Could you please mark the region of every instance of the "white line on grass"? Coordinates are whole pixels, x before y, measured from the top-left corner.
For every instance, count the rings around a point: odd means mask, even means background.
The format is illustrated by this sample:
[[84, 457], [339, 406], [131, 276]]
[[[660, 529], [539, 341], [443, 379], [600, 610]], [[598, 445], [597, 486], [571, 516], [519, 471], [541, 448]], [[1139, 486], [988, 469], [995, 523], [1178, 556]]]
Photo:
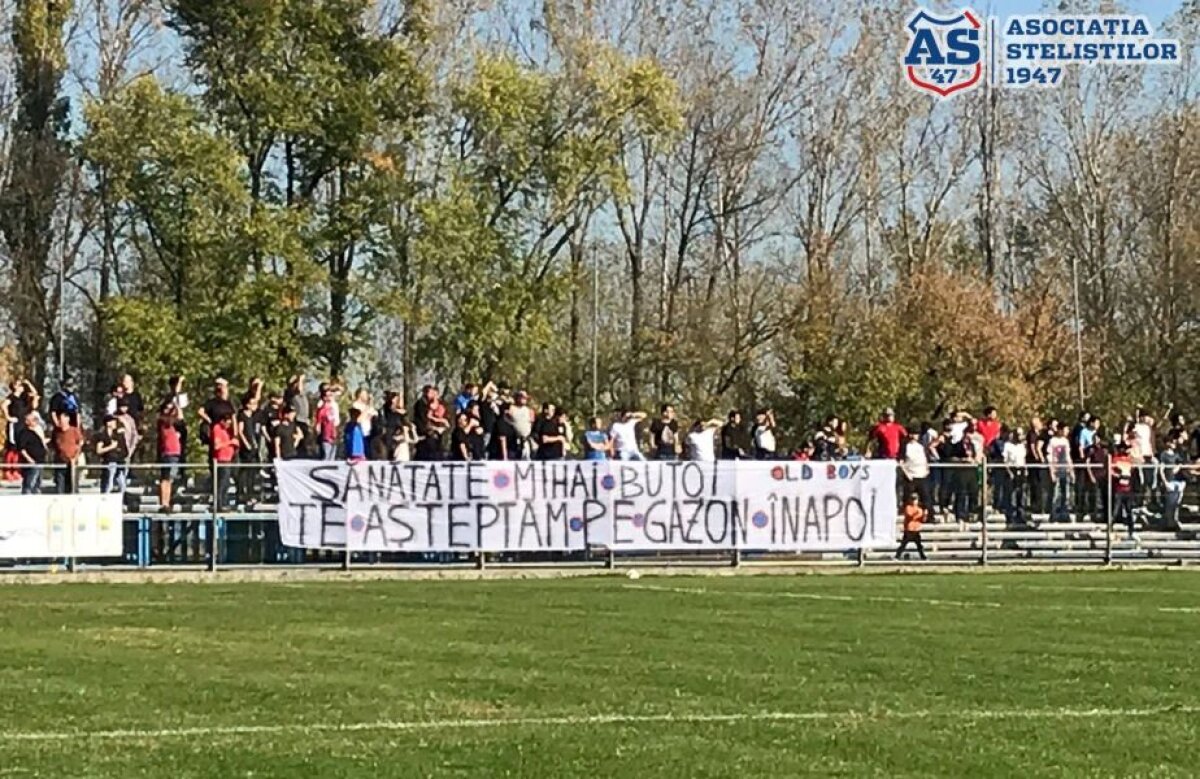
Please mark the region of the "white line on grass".
[[626, 584], [625, 589], [673, 593], [729, 595], [766, 598], [783, 598], [824, 601], [901, 603], [968, 608], [1002, 608], [1004, 604], [988, 601], [966, 601], [869, 595], [845, 595], [792, 592], [769, 592], [749, 590], [711, 590], [704, 588], [670, 587], [654, 585], [642, 585]]
[[306, 723], [201, 726], [184, 728], [11, 732], [0, 732], [0, 742], [32, 742], [94, 740], [150, 740], [175, 738], [298, 734], [456, 730], [514, 727], [568, 727], [643, 724], [730, 724], [754, 722], [905, 720], [938, 718], [962, 721], [1021, 719], [1069, 720], [1074, 719], [1117, 719], [1200, 714], [1200, 705], [1179, 705], [1141, 708], [968, 709], [935, 711], [848, 710], [844, 711], [634, 714], [630, 713], [475, 719], [391, 720], [350, 723]]
[[1157, 611], [1171, 613], [1200, 613], [1200, 607], [1159, 607]]
[[1009, 584], [996, 584], [986, 585], [989, 590], [1008, 590], [1012, 589], [1075, 592], [1088, 592], [1122, 594], [1174, 594], [1194, 596], [1200, 594], [1200, 590], [1190, 590], [1163, 588], [1128, 587], [1108, 586], [1040, 585], [1016, 582]]

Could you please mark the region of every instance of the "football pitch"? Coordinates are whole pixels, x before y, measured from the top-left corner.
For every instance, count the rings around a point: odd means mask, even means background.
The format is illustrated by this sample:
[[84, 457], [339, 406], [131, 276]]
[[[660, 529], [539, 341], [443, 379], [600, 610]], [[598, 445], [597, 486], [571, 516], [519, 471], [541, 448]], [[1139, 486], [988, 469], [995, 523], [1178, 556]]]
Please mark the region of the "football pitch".
[[97, 777], [774, 776], [1192, 776], [1200, 769], [1200, 573], [1142, 572], [595, 578], [458, 581], [335, 581], [217, 584], [77, 584], [0, 587], [1, 775]]

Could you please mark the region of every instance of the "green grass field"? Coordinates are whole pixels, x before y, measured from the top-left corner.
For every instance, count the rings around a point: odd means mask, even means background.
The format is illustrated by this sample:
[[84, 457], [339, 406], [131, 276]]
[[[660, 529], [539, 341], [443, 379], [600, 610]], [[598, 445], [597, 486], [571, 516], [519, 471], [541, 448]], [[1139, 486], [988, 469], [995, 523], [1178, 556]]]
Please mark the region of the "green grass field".
[[0, 586], [1, 776], [199, 777], [622, 776], [1194, 776], [1200, 769], [1200, 575], [1185, 572], [1100, 573], [594, 578], [538, 580]]

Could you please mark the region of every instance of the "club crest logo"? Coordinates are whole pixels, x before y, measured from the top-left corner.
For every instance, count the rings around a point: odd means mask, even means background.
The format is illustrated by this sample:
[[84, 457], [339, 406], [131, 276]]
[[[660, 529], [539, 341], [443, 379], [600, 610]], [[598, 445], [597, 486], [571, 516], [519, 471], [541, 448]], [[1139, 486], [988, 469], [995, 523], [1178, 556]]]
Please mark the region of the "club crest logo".
[[982, 35], [980, 18], [971, 9], [963, 9], [954, 17], [940, 17], [920, 8], [909, 20], [906, 26], [909, 38], [903, 62], [906, 77], [914, 88], [929, 92], [943, 98], [969, 90], [980, 84], [983, 78]]

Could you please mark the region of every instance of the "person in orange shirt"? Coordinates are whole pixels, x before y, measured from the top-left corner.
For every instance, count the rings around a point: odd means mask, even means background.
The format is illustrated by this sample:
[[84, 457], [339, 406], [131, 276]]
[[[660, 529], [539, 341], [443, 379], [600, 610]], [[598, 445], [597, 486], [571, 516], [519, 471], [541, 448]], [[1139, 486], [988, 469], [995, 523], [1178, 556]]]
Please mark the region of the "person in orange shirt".
[[914, 493], [908, 496], [903, 513], [904, 521], [902, 541], [895, 554], [896, 559], [900, 559], [910, 542], [914, 543], [921, 560], [927, 560], [923, 545], [921, 535], [921, 529], [927, 512], [920, 504], [918, 495]]

